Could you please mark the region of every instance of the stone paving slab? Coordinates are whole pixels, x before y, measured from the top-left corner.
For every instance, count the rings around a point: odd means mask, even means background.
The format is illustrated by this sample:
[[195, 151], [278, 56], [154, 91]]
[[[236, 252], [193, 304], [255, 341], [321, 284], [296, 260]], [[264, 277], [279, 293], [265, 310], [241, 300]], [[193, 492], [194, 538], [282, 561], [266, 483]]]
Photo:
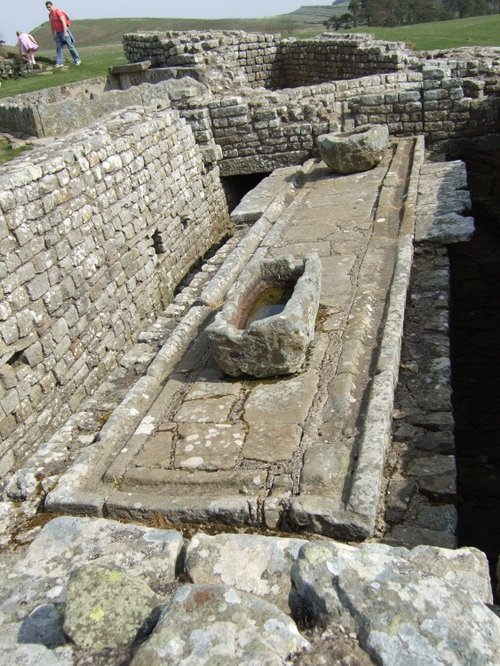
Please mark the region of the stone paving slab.
[[[423, 140], [410, 138], [392, 142], [381, 164], [370, 171], [349, 176], [334, 176], [317, 159], [305, 164], [295, 182], [302, 186], [293, 193], [288, 180], [207, 286], [197, 304], [188, 311], [148, 369], [146, 377], [135, 386], [104, 427], [97, 441], [64, 476], [45, 502], [48, 509], [143, 519], [157, 512], [174, 522], [217, 522], [287, 529], [306, 529], [332, 536], [366, 538], [375, 526], [385, 449], [390, 437], [391, 414], [410, 267], [416, 190], [414, 183], [423, 160]], [[318, 252], [323, 266], [322, 290], [315, 337], [303, 372], [293, 376], [267, 380], [234, 380], [222, 375], [210, 355], [204, 330], [243, 265], [245, 256], [300, 255], [312, 249]]]

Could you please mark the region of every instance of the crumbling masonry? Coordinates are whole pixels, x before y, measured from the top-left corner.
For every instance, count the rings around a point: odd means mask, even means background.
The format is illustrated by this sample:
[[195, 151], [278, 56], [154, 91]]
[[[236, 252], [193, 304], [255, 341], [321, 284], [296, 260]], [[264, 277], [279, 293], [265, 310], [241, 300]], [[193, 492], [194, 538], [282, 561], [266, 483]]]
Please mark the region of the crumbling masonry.
[[[307, 42], [238, 32], [212, 33], [137, 33], [123, 36], [128, 65], [113, 68], [108, 77], [1, 101], [0, 127], [41, 139], [37, 148], [0, 169], [0, 476], [4, 490], [0, 507], [0, 546], [32, 542], [27, 550], [1, 553], [0, 619], [6, 630], [0, 641], [5, 658], [69, 663], [103, 646], [109, 663], [148, 663], [172, 649], [172, 664], [194, 652], [209, 660], [228, 654], [228, 663], [289, 663], [289, 654], [308, 648], [323, 662], [329, 645], [349, 658], [369, 655], [379, 663], [499, 663], [500, 621], [488, 607], [493, 600], [486, 556], [473, 548], [457, 548], [456, 457], [450, 382], [449, 295], [450, 255], [473, 261], [465, 280], [475, 281], [477, 246], [496, 267], [494, 244], [475, 230], [462, 147], [499, 146], [499, 49], [416, 54], [399, 44], [374, 41], [367, 35], [328, 35]], [[245, 267], [257, 260], [317, 253], [322, 269], [320, 304], [313, 340], [300, 373], [276, 379], [229, 378], [221, 373], [208, 350], [205, 331]], [[317, 139], [321, 134], [349, 130], [367, 123], [387, 125], [391, 137], [380, 163], [370, 170], [345, 176], [334, 175], [319, 158]], [[495, 217], [486, 200], [497, 189], [498, 171], [480, 175], [484, 220]], [[153, 607], [164, 609], [155, 631], [139, 646], [135, 635]], [[66, 514], [45, 526], [17, 532], [40, 509]], [[213, 522], [217, 535], [181, 533], [181, 524]], [[113, 600], [101, 624], [84, 607], [104, 609]], [[242, 177], [258, 184], [239, 201]], [[500, 549], [493, 545], [489, 554], [491, 575]], [[166, 529], [122, 524], [143, 521]], [[307, 632], [304, 619], [323, 629]], [[355, 547], [332, 540], [365, 542]], [[299, 636], [295, 620], [312, 645]]]

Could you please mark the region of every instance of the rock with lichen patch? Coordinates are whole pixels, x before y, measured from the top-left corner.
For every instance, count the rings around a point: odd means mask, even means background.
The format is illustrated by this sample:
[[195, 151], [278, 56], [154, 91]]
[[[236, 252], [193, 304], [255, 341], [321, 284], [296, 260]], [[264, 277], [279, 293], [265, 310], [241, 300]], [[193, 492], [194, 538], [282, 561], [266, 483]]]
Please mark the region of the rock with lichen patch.
[[64, 632], [78, 647], [85, 649], [98, 649], [130, 646], [142, 635], [147, 634], [153, 627], [159, 615], [161, 600], [143, 580], [134, 577], [122, 571], [92, 565], [75, 570], [70, 577], [67, 589]]

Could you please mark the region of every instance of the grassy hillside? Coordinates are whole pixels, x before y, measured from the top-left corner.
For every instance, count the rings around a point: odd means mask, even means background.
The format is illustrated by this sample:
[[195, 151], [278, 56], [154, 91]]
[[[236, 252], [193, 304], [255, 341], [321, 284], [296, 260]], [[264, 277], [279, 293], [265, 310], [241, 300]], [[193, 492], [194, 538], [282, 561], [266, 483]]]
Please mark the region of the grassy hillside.
[[[303, 7], [289, 14], [262, 19], [228, 19], [210, 20], [188, 19], [143, 18], [88, 19], [75, 21], [73, 27], [78, 47], [119, 46], [124, 33], [145, 30], [194, 30], [235, 29], [250, 32], [267, 32], [300, 37], [311, 37], [323, 31], [323, 17], [321, 13], [330, 8], [330, 13], [343, 13], [346, 7], [343, 3], [332, 7], [313, 6]], [[471, 45], [484, 46], [500, 46], [500, 14], [390, 28], [382, 28], [362, 26], [349, 31], [369, 32], [378, 38], [394, 41], [404, 41], [417, 50], [440, 49]], [[44, 50], [51, 52], [54, 48], [48, 22], [31, 31]]]
[[368, 32], [378, 39], [393, 41], [403, 41], [409, 45], [415, 50], [424, 50], [447, 49], [468, 46], [500, 46], [500, 14], [444, 21], [411, 25], [394, 28], [375, 28], [363, 26], [355, 29], [359, 32]]
[[[329, 5], [307, 6], [300, 7], [296, 10], [287, 14], [263, 18], [247, 19], [226, 18], [222, 19], [199, 19], [139, 18], [86, 19], [74, 21], [74, 31], [80, 45], [87, 46], [121, 43], [122, 35], [128, 32], [158, 30], [162, 31], [171, 30], [179, 31], [188, 30], [243, 30], [247, 32], [259, 32], [280, 33], [295, 32], [303, 30], [310, 30], [312, 23], [316, 29], [322, 30], [322, 22], [335, 14], [340, 15], [348, 10], [349, 0], [341, 0], [334, 6]], [[42, 48], [51, 48], [52, 44], [51, 32], [48, 21], [30, 31], [36, 38]]]
[[[215, 20], [152, 18], [124, 18], [75, 20], [72, 26], [78, 46], [95, 46], [121, 43], [122, 35], [129, 32], [158, 30], [163, 31], [172, 30], [176, 31], [191, 30], [243, 30], [247, 32], [291, 33], [300, 29], [309, 28], [309, 24], [304, 23], [298, 14], [297, 20], [292, 14], [262, 19], [221, 19]], [[54, 46], [48, 22], [31, 31], [43, 50]]]
[[[302, 8], [291, 14], [260, 20], [227, 19], [221, 20], [192, 20], [147, 18], [125, 19], [126, 18], [75, 21], [73, 26], [83, 64], [78, 69], [70, 65], [68, 69], [48, 71], [42, 75], [19, 79], [2, 81], [0, 89], [0, 98], [49, 87], [100, 76], [105, 76], [109, 66], [125, 63], [121, 40], [124, 33], [142, 30], [241, 29], [250, 32], [268, 32], [305, 38], [320, 34], [324, 29], [321, 23], [306, 22], [306, 14], [302, 13], [300, 21], [291, 17], [308, 8]], [[499, 46], [500, 14], [494, 15], [392, 28], [376, 28], [358, 27], [357, 32], [369, 32], [380, 39], [405, 42], [416, 50], [446, 49], [463, 46]], [[54, 60], [55, 50], [47, 23], [32, 31], [42, 47], [37, 59], [48, 63]]]
[[307, 24], [321, 23], [328, 19], [331, 15], [340, 15], [349, 11], [348, 7], [349, 3], [349, 0], [342, 0], [341, 2], [337, 2], [334, 6], [329, 5], [303, 6], [293, 12], [284, 15], [286, 18]]

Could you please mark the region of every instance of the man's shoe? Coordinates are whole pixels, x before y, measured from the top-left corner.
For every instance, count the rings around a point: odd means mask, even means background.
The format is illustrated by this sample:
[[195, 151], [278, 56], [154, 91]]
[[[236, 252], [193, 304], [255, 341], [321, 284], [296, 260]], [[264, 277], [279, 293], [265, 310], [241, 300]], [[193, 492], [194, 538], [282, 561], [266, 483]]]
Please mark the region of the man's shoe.
[[76, 66], [80, 66], [81, 65], [81, 61], [79, 60], [78, 59], [75, 63]]
[[55, 68], [61, 68], [65, 66], [62, 64], [57, 64], [56, 63]]

